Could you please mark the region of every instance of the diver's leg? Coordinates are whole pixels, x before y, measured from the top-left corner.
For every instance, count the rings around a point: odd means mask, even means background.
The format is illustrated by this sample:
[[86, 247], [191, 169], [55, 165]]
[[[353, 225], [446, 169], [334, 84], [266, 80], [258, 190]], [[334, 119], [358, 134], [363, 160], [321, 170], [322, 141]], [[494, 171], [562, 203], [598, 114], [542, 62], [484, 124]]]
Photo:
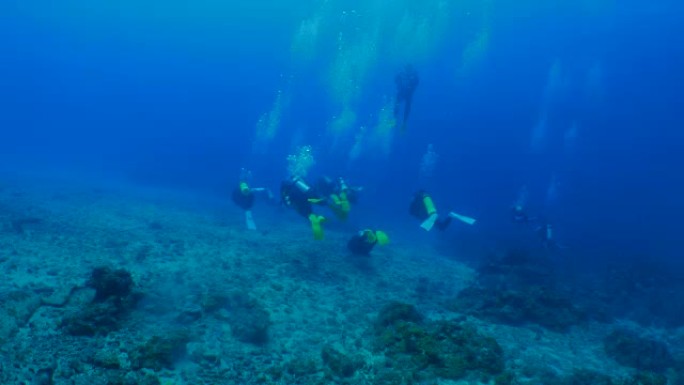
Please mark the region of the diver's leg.
[[396, 122], [399, 118], [399, 114], [400, 106], [402, 100], [400, 96], [400, 94], [399, 94], [395, 97], [394, 106], [394, 117]]
[[447, 229], [451, 223], [453, 217], [449, 216], [445, 216], [447, 217], [441, 218], [435, 223], [435, 225], [439, 231], [443, 231]]

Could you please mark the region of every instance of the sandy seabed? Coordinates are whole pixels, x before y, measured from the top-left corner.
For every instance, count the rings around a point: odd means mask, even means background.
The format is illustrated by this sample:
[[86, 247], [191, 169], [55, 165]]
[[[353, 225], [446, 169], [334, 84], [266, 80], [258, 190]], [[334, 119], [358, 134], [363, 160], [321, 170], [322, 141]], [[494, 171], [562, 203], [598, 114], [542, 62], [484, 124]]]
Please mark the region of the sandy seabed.
[[[464, 264], [436, 254], [430, 245], [391, 244], [375, 250], [370, 258], [351, 257], [344, 247], [349, 233], [329, 230], [324, 241], [313, 241], [302, 219], [275, 206], [261, 206], [256, 212], [259, 231], [244, 230], [241, 212], [228, 201], [209, 200], [167, 190], [94, 186], [12, 180], [0, 183], [0, 301], [1, 384], [263, 384], [318, 383], [381, 384], [376, 375], [388, 363], [374, 341], [373, 326], [380, 308], [393, 301], [414, 305], [427, 319], [464, 321], [497, 340], [503, 349], [507, 370], [516, 375], [516, 383], [535, 383], [535, 371], [544, 370], [562, 375], [584, 368], [615, 376], [629, 375], [631, 370], [619, 365], [604, 353], [603, 340], [613, 326], [592, 322], [561, 334], [531, 326], [515, 327], [490, 323], [451, 310], [443, 305], [474, 281], [475, 272]], [[93, 300], [93, 289], [88, 286], [93, 269], [103, 266], [129, 271], [140, 297], [135, 307], [105, 332], [83, 335], [68, 332], [65, 323]], [[169, 359], [140, 362], [141, 346], [149, 347], [154, 338], [166, 338], [183, 334]], [[357, 366], [343, 378], [336, 378], [321, 357], [324, 347], [356, 358]], [[233, 309], [213, 303], [231, 300], [250, 310], [243, 322], [264, 324], [264, 336], [240, 336]], [[438, 378], [415, 383], [463, 384], [494, 383], [494, 379], [480, 380], [471, 377], [457, 380]], [[669, 336], [670, 343], [682, 337]]]

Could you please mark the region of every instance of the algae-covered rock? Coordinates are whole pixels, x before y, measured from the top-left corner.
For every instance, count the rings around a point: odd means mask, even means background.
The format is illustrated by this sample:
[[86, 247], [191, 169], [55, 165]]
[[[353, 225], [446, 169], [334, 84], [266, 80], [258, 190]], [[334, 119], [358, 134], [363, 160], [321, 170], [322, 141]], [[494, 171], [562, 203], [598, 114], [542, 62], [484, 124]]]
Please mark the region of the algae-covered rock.
[[518, 326], [518, 325], [535, 324], [556, 332], [565, 332], [571, 327], [585, 322], [591, 314], [600, 313], [596, 311], [588, 312], [582, 307], [574, 303], [568, 289], [561, 287], [554, 271], [552, 262], [547, 258], [533, 255], [522, 250], [511, 250], [501, 258], [495, 257], [491, 258], [479, 268], [476, 283], [460, 292], [452, 305], [454, 310], [472, 315], [488, 321]]
[[413, 305], [394, 301], [387, 304], [380, 310], [376, 320], [376, 326], [379, 328], [384, 328], [400, 321], [418, 323], [422, 320], [422, 315], [417, 311]]
[[495, 375], [494, 380], [494, 384], [497, 385], [510, 385], [514, 383], [515, 379], [515, 378], [514, 374], [508, 371]]
[[614, 380], [609, 376], [592, 370], [580, 369], [574, 371], [574, 373], [569, 376], [558, 381], [560, 385], [614, 385]]
[[405, 369], [399, 368], [381, 368], [373, 378], [371, 384], [374, 385], [437, 385], [438, 382], [420, 378], [417, 374]]
[[61, 324], [68, 334], [76, 336], [86, 336], [105, 335], [110, 332], [119, 328], [122, 315], [120, 308], [111, 300], [100, 303], [95, 303], [87, 305], [82, 309], [68, 314], [63, 317]]
[[118, 329], [125, 318], [135, 307], [140, 298], [141, 294], [133, 290], [134, 284], [129, 272], [121, 269], [115, 270], [104, 267], [93, 269], [87, 285], [95, 290], [95, 295], [89, 303], [85, 303], [81, 308], [68, 312], [62, 319], [62, 326], [69, 334], [77, 336], [84, 336], [105, 335], [114, 330]]
[[327, 345], [322, 349], [321, 356], [323, 362], [336, 377], [351, 377], [361, 365], [360, 361], [351, 358], [335, 349], [331, 345]]
[[662, 372], [674, 364], [674, 360], [668, 348], [663, 342], [651, 339], [644, 338], [631, 331], [623, 330], [615, 330], [604, 339], [604, 348], [607, 354], [622, 365], [635, 368], [641, 370], [657, 372]]
[[271, 324], [269, 313], [265, 309], [260, 303], [246, 294], [238, 292], [228, 296], [227, 307], [230, 312], [228, 319], [231, 329], [232, 335], [240, 341], [257, 345], [262, 345], [268, 342], [268, 331]]
[[212, 291], [202, 294], [200, 301], [200, 305], [203, 312], [210, 314], [218, 311], [228, 306], [230, 302], [230, 296], [224, 293]]
[[94, 365], [102, 368], [109, 369], [117, 369], [121, 368], [121, 363], [119, 359], [119, 355], [116, 351], [108, 349], [104, 349], [97, 351], [93, 357], [93, 361]]
[[299, 377], [304, 377], [316, 374], [319, 370], [316, 361], [311, 357], [297, 357], [288, 361], [284, 366], [284, 372], [292, 376]]
[[150, 371], [130, 371], [128, 372], [120, 370], [89, 370], [84, 373], [80, 373], [70, 377], [67, 382], [61, 381], [54, 382], [60, 384], [66, 383], [76, 385], [162, 385], [158, 376]]
[[617, 264], [613, 265], [605, 272], [606, 276], [601, 280], [603, 284], [600, 288], [602, 306], [617, 317], [631, 319], [647, 327], [653, 326], [676, 329], [684, 325], [684, 296], [672, 294], [684, 292], [684, 279], [682, 270], [677, 262], [670, 262], [666, 259], [650, 258], [636, 255], [630, 258], [620, 260]]
[[140, 385], [161, 385], [162, 383], [156, 374], [152, 373], [146, 373], [138, 380], [137, 384]]
[[423, 369], [430, 365], [439, 362], [439, 357], [440, 347], [434, 335], [429, 332], [424, 326], [410, 322], [398, 321], [379, 332], [376, 338], [375, 345], [378, 350], [384, 351], [391, 356], [397, 358], [402, 355], [406, 357], [399, 357], [412, 367], [418, 370]]
[[665, 375], [647, 372], [639, 372], [635, 373], [629, 377], [624, 378], [618, 377], [611, 377], [610, 375], [586, 369], [577, 369], [571, 374], [564, 377], [560, 377], [556, 375], [538, 380], [546, 385], [667, 385], [667, 380]]
[[35, 375], [33, 376], [32, 385], [51, 385], [54, 383], [53, 380], [54, 368], [44, 368], [36, 371]]
[[513, 325], [522, 325], [530, 323], [537, 324], [550, 330], [560, 332], [565, 332], [572, 326], [584, 322], [585, 314], [567, 299], [556, 292], [547, 288], [536, 286], [524, 287], [517, 290], [501, 290], [493, 288], [486, 288], [474, 286], [461, 291], [453, 305], [457, 310], [466, 312], [483, 319], [494, 322]]
[[130, 353], [131, 366], [136, 369], [144, 368], [156, 370], [160, 370], [164, 368], [173, 369], [174, 363], [186, 354], [186, 346], [190, 339], [187, 331], [181, 330], [162, 335], [153, 336], [143, 344], [139, 346]]
[[618, 384], [619, 385], [667, 385], [668, 381], [666, 377], [662, 374], [658, 373], [644, 372], [637, 372], [630, 378]]
[[24, 326], [40, 306], [40, 297], [33, 293], [26, 291], [14, 291], [0, 295], [0, 344], [16, 334], [19, 329]]
[[108, 267], [98, 267], [93, 270], [87, 286], [94, 288], [96, 290], [95, 301], [100, 302], [104, 301], [111, 297], [123, 299], [129, 296], [132, 291], [134, 283], [130, 273], [123, 269], [114, 270]]
[[435, 324], [433, 333], [440, 344], [440, 358], [442, 362], [438, 367], [438, 373], [441, 373], [444, 377], [458, 379], [466, 372], [476, 372], [489, 376], [493, 376], [503, 372], [505, 365], [503, 354], [503, 350], [494, 338], [480, 334], [474, 326], [463, 325], [452, 322], [441, 321]]
[[[425, 373], [422, 377], [429, 378], [433, 376], [456, 380], [472, 374], [478, 377], [491, 378], [502, 373], [505, 366], [503, 351], [495, 339], [481, 334], [473, 327], [453, 321], [424, 321], [422, 316], [409, 306], [391, 304], [382, 311], [375, 323], [375, 349], [384, 352], [390, 361], [391, 366], [416, 373]], [[421, 320], [420, 324], [406, 320]]]

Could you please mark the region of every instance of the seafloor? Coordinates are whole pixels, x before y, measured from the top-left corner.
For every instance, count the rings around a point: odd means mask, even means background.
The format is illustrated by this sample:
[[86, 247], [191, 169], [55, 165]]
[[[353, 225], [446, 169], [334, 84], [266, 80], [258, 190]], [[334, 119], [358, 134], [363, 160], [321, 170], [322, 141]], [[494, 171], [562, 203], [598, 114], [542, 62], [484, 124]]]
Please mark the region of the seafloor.
[[244, 230], [240, 211], [229, 203], [163, 190], [10, 179], [0, 182], [0, 350], [0, 383], [8, 384], [450, 384], [679, 384], [680, 354], [684, 348], [684, 334], [677, 329], [647, 328], [626, 320], [597, 317], [537, 281], [531, 290], [497, 284], [495, 292], [486, 276], [510, 277], [505, 263], [479, 272], [449, 257], [437, 255], [431, 246], [397, 242], [375, 250], [370, 258], [351, 257], [343, 247], [349, 233], [329, 231], [324, 242], [311, 241], [306, 225], [275, 207], [262, 207], [258, 215], [259, 231]]

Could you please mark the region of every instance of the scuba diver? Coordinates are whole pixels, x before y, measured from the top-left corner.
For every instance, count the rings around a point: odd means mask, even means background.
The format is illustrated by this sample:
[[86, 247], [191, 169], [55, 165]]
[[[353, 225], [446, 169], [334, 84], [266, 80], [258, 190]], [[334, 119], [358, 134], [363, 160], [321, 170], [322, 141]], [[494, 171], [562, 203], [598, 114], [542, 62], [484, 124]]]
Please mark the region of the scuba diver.
[[355, 233], [348, 242], [347, 247], [353, 254], [358, 255], [368, 256], [372, 250], [376, 245], [385, 245], [389, 243], [389, 239], [385, 232], [366, 229]]
[[339, 177], [334, 182], [331, 178], [324, 176], [318, 180], [316, 188], [318, 193], [321, 197], [325, 197], [325, 203], [335, 214], [342, 221], [346, 220], [351, 209], [351, 204], [357, 202], [358, 198], [358, 193], [363, 189], [360, 187], [349, 187], [343, 178]]
[[237, 206], [244, 210], [245, 214], [246, 227], [250, 230], [256, 230], [256, 225], [253, 218], [251, 210], [254, 204], [255, 198], [255, 193], [262, 192], [267, 194], [269, 200], [273, 198], [273, 195], [269, 189], [265, 188], [250, 188], [247, 182], [248, 177], [244, 176], [249, 174], [245, 174], [244, 168], [241, 178], [242, 180], [232, 193], [232, 200]]
[[302, 178], [295, 176], [288, 180], [282, 182], [280, 191], [281, 195], [281, 203], [287, 207], [291, 207], [301, 215], [309, 220], [314, 235], [314, 239], [319, 240], [323, 239], [323, 231], [322, 224], [325, 220], [325, 217], [317, 215], [313, 212], [313, 204], [320, 204], [325, 201], [316, 194], [316, 193]]
[[538, 219], [535, 217], [530, 217], [524, 210], [523, 206], [519, 205], [514, 205], [511, 209], [511, 219], [514, 223], [518, 223], [528, 225], [535, 223]]
[[421, 226], [424, 230], [429, 231], [435, 226], [442, 231], [448, 228], [453, 218], [469, 225], [473, 225], [476, 221], [476, 219], [461, 215], [450, 211], [446, 217], [440, 218], [435, 205], [430, 195], [425, 190], [420, 190], [415, 194], [410, 206], [410, 214], [418, 219], [422, 220]]
[[419, 83], [418, 73], [412, 65], [407, 65], [401, 72], [396, 75], [395, 80], [397, 91], [395, 98], [394, 111], [394, 115], [395, 121], [399, 121], [400, 107], [401, 103], [404, 103], [403, 114], [400, 123], [400, 130], [404, 132], [411, 109], [413, 95]]
[[560, 245], [556, 242], [555, 237], [554, 229], [552, 224], [548, 222], [544, 221], [540, 226], [535, 229], [541, 241], [542, 245], [545, 249], [565, 249], [566, 247]]
[[528, 190], [526, 186], [522, 186], [519, 192], [515, 203], [511, 208], [511, 218], [512, 222], [522, 224], [529, 225], [537, 221], [537, 217], [529, 217], [525, 209], [524, 208], [528, 199], [529, 194]]

